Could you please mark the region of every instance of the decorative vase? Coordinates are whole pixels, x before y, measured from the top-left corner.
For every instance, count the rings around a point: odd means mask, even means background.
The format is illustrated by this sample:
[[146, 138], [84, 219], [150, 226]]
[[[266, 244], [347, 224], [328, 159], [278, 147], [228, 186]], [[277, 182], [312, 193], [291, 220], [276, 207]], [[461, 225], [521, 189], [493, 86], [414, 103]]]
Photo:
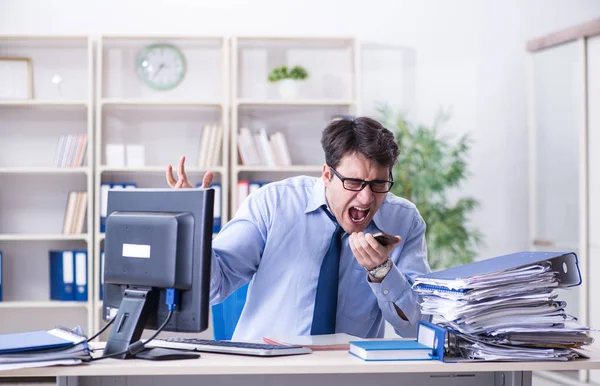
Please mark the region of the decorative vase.
[[279, 82], [279, 89], [280, 97], [283, 99], [292, 99], [296, 98], [297, 92], [297, 87], [296, 83], [297, 82], [292, 79], [284, 79], [280, 81]]

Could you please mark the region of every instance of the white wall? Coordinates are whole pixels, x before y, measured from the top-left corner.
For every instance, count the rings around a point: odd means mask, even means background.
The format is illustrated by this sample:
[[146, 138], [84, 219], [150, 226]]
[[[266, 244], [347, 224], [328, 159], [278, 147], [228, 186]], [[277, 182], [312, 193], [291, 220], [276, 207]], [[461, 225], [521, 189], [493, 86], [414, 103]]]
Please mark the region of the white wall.
[[0, 34], [67, 34], [138, 33], [245, 34], [354, 35], [365, 40], [392, 43], [413, 47], [417, 51], [416, 110], [413, 115], [428, 123], [439, 106], [452, 107], [453, 117], [447, 128], [449, 133], [471, 132], [476, 141], [472, 154], [471, 168], [472, 178], [461, 191], [475, 196], [483, 204], [472, 220], [485, 233], [486, 247], [481, 251], [482, 258], [527, 248], [528, 219], [527, 196], [526, 58], [525, 41], [530, 38], [600, 16], [600, 2], [593, 0], [507, 0], [503, 1], [459, 0], [450, 1], [442, 0], [373, 0], [366, 2], [359, 0], [310, 0], [291, 2], [279, 0], [220, 0], [211, 2], [195, 0], [105, 0], [101, 1], [57, 0], [51, 2], [30, 0], [0, 0]]

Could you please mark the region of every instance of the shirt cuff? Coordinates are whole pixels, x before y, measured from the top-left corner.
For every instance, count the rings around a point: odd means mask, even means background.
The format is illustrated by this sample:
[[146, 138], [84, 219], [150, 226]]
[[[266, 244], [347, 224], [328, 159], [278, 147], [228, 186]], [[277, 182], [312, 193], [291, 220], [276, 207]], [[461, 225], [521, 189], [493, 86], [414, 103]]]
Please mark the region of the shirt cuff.
[[367, 280], [373, 292], [380, 301], [387, 301], [396, 303], [410, 286], [406, 278], [394, 264], [383, 280], [379, 283], [369, 281], [367, 274]]

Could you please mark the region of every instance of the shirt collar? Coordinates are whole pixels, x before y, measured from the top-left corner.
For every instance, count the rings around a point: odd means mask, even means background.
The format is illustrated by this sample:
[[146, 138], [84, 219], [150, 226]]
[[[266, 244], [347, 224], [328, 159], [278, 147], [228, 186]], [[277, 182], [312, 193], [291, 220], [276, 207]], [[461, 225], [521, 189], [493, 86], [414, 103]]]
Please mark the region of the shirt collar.
[[[314, 211], [318, 209], [324, 205], [328, 208], [325, 192], [326, 188], [322, 178], [319, 177], [313, 187], [312, 193], [307, 205], [305, 209], [305, 213], [309, 213]], [[370, 233], [374, 233], [380, 231], [382, 231], [381, 227], [384, 222], [382, 211], [380, 206], [380, 210], [378, 210], [373, 219], [366, 229]], [[382, 205], [383, 207], [387, 200], [387, 196]]]
[[305, 209], [305, 213], [309, 213], [315, 211], [323, 205], [327, 206], [327, 203], [325, 193], [325, 186], [322, 178], [318, 177], [315, 184], [314, 184], [311, 196]]

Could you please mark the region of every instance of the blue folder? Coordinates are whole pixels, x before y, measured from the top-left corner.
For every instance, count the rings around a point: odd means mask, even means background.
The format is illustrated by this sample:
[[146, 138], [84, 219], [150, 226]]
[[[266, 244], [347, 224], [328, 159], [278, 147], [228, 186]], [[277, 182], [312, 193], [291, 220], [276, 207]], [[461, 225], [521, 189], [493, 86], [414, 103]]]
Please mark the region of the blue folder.
[[0, 251], [0, 301], [2, 301], [2, 251]]
[[68, 340], [55, 335], [47, 331], [34, 331], [30, 332], [5, 334], [0, 334], [0, 354], [26, 352], [37, 350], [69, 347], [77, 344], [72, 340]]
[[577, 255], [573, 252], [534, 252], [527, 251], [504, 255], [479, 261], [423, 275], [418, 277], [425, 278], [448, 280], [452, 280], [462, 278], [476, 277], [497, 272], [502, 272], [544, 262], [549, 262], [554, 270], [558, 272], [558, 281], [563, 286], [576, 286], [581, 284], [582, 280], [578, 263]]

